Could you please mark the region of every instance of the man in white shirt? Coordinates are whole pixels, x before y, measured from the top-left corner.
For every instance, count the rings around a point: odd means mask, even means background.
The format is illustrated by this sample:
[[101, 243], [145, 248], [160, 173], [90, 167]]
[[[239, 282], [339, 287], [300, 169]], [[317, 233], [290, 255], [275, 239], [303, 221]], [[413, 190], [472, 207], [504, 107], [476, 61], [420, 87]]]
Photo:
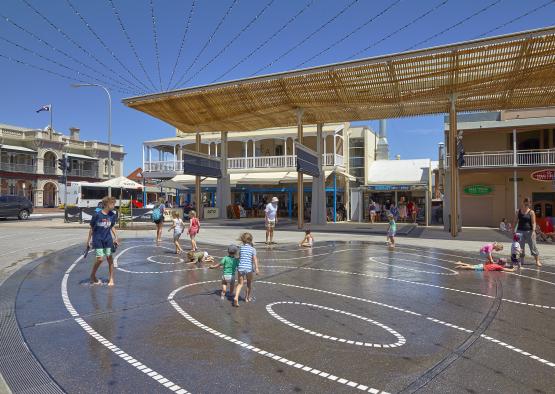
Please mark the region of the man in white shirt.
[[265, 209], [265, 215], [266, 237], [266, 244], [273, 244], [273, 238], [275, 225], [277, 224], [278, 199], [277, 197], [273, 197], [270, 203], [268, 203]]

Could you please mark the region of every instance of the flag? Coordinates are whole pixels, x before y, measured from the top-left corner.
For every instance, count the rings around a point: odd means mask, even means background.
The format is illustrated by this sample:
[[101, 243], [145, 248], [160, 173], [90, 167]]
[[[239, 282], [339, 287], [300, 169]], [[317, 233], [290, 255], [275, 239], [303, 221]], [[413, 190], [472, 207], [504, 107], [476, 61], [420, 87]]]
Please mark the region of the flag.
[[42, 111], [51, 111], [51, 104], [47, 104], [49, 105], [44, 105], [39, 109], [35, 112], [38, 113]]

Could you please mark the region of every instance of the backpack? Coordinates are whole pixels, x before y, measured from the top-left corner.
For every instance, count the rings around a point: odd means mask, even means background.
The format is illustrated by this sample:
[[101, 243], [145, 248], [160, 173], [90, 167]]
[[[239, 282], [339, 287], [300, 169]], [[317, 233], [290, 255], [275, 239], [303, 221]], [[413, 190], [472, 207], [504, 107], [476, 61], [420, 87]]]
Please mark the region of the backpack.
[[161, 213], [160, 205], [158, 205], [153, 208], [151, 216], [152, 221], [155, 221], [153, 222], [160, 220], [162, 216], [162, 211]]

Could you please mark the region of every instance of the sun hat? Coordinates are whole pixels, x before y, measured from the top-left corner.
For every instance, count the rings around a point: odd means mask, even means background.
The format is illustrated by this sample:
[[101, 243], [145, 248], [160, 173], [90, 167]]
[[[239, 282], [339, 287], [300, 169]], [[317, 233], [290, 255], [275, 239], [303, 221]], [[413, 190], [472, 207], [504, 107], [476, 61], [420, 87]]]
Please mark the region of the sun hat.
[[238, 247], [237, 246], [232, 244], [228, 246], [228, 254], [231, 255], [236, 255], [238, 251]]
[[280, 200], [276, 197], [272, 197], [271, 202], [274, 203], [272, 202], [277, 202]]

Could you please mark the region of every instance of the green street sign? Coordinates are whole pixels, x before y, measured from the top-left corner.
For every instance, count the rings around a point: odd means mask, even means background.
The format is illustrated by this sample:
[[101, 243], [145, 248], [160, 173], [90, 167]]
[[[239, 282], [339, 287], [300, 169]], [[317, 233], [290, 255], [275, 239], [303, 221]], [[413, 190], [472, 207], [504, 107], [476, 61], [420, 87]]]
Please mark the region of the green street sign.
[[481, 195], [485, 195], [489, 194], [493, 191], [492, 187], [484, 185], [477, 184], [475, 185], [471, 185], [467, 186], [463, 189], [465, 194], [481, 196]]

